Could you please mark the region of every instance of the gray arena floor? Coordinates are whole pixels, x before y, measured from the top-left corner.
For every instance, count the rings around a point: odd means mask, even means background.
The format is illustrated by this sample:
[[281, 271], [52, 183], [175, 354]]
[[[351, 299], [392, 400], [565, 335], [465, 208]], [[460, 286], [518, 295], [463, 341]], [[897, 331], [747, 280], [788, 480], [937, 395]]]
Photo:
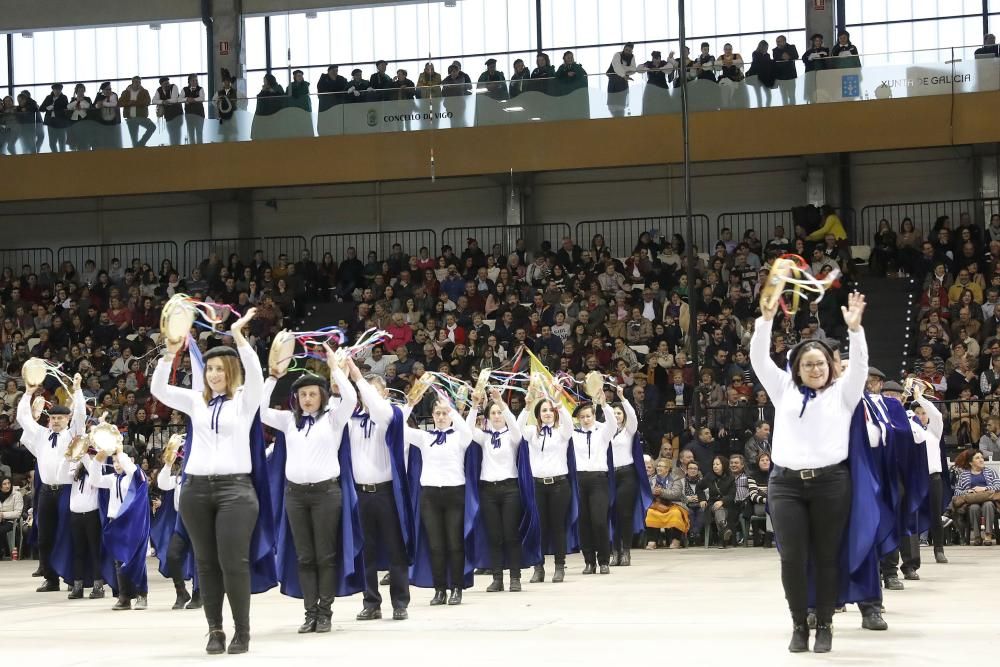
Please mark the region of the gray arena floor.
[[920, 582], [906, 582], [906, 591], [886, 593], [888, 633], [863, 632], [855, 606], [835, 618], [834, 652], [826, 656], [786, 653], [790, 627], [778, 579], [776, 552], [762, 549], [636, 551], [630, 568], [613, 568], [610, 576], [580, 576], [581, 559], [572, 556], [566, 583], [526, 585], [522, 594], [483, 592], [490, 578], [481, 576], [460, 607], [428, 607], [431, 592], [414, 588], [409, 621], [356, 622], [354, 616], [361, 606], [360, 597], [336, 600], [332, 634], [299, 636], [294, 632], [302, 618], [300, 603], [272, 591], [253, 598], [251, 652], [244, 656], [208, 656], [203, 652], [206, 629], [202, 611], [171, 611], [173, 588], [153, 570], [148, 611], [111, 612], [112, 599], [68, 601], [63, 593], [34, 593], [39, 580], [30, 577], [35, 561], [0, 564], [0, 664], [21, 665], [28, 658], [53, 666], [122, 664], [126, 654], [147, 665], [172, 665], [227, 660], [261, 664], [267, 661], [316, 658], [352, 666], [408, 665], [508, 666], [583, 665], [658, 667], [716, 664], [795, 665], [824, 663], [846, 665], [942, 665], [948, 660], [989, 660], [995, 651], [998, 623], [995, 607], [1000, 591], [1000, 547], [950, 548], [950, 565], [936, 565], [926, 547]]

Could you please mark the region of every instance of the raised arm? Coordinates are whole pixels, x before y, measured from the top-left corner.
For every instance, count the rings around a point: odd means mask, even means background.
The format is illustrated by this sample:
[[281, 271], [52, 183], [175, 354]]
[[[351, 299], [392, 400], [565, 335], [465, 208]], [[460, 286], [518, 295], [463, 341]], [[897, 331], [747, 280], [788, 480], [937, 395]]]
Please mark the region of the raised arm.
[[104, 474], [104, 466], [88, 454], [82, 459], [90, 477], [90, 482], [93, 486], [101, 488], [112, 488], [114, 484], [115, 474]]
[[407, 446], [414, 446], [419, 449], [423, 449], [427, 445], [430, 434], [420, 429], [415, 428], [408, 426], [404, 426], [404, 441]]
[[518, 416], [516, 423], [519, 431], [524, 439], [531, 441], [537, 436], [537, 428], [529, 425], [528, 422], [530, 415], [529, 408], [525, 407]]
[[328, 417], [335, 430], [341, 429], [347, 424], [351, 417], [357, 403], [357, 391], [348, 379], [346, 374], [338, 367], [334, 367], [331, 371], [331, 376], [340, 391], [341, 399], [337, 405], [332, 409], [328, 411]]
[[116, 453], [115, 457], [124, 472], [128, 475], [132, 475], [137, 471], [137, 467], [130, 457], [120, 448]]
[[630, 436], [634, 436], [638, 430], [638, 420], [636, 412], [630, 402], [624, 398], [624, 394], [623, 390], [619, 385], [618, 392], [622, 408], [625, 414], [624, 429]]
[[245, 414], [252, 414], [256, 412], [261, 404], [264, 384], [263, 374], [259, 358], [243, 334], [243, 329], [254, 317], [256, 313], [256, 308], [250, 308], [245, 315], [232, 325], [231, 332], [233, 338], [244, 369], [244, 382], [240, 398], [241, 406]]
[[26, 389], [18, 403], [16, 413], [16, 418], [17, 422], [27, 437], [22, 437], [22, 441], [32, 454], [37, 456], [36, 451], [36, 441], [42, 434], [44, 429], [37, 423], [32, 414], [32, 392]]
[[263, 384], [262, 396], [260, 404], [260, 409], [261, 419], [265, 425], [283, 431], [287, 431], [294, 427], [293, 421], [293, 416], [289, 411], [281, 410], [277, 410], [270, 407], [272, 395], [278, 381], [273, 377], [269, 377]]
[[192, 389], [183, 388], [171, 385], [169, 381], [174, 355], [168, 352], [158, 362], [153, 374], [150, 386], [150, 391], [154, 397], [168, 407], [190, 415], [193, 410], [195, 400], [200, 399], [200, 395]]
[[761, 316], [756, 321], [750, 344], [750, 358], [752, 366], [760, 382], [766, 390], [772, 401], [776, 403], [782, 394], [788, 380], [786, 373], [778, 367], [770, 356], [770, 346], [773, 323], [773, 314], [772, 317]]
[[165, 464], [160, 470], [157, 476], [156, 481], [157, 487], [162, 491], [169, 491], [176, 488], [176, 478], [171, 473], [171, 467]]
[[937, 437], [941, 438], [943, 434], [943, 416], [939, 409], [930, 401], [919, 392], [915, 397], [918, 404], [924, 409], [929, 421], [928, 426], [928, 430]]
[[72, 417], [69, 426], [69, 430], [72, 436], [83, 436], [86, 432], [86, 399], [81, 388], [82, 378], [78, 372], [74, 377], [73, 386], [72, 409]]
[[450, 411], [452, 419], [452, 427], [458, 436], [461, 443], [466, 446], [473, 440], [473, 431], [455, 408], [451, 406]]
[[556, 400], [556, 405], [558, 406], [559, 422], [557, 429], [560, 435], [568, 440], [573, 437], [573, 420], [572, 416], [564, 405], [560, 402]]
[[471, 432], [471, 439], [478, 444], [485, 446], [488, 442], [486, 433], [477, 427], [476, 424], [478, 413], [478, 407], [474, 404], [470, 409], [465, 421], [466, 424]]
[[513, 414], [505, 403], [499, 403], [503, 414], [506, 425], [514, 443], [518, 443], [523, 437], [521, 428], [518, 420]]
[[861, 324], [861, 319], [866, 305], [864, 296], [856, 291], [849, 295], [848, 306], [841, 308], [844, 320], [848, 327], [850, 354], [847, 370], [841, 380], [844, 384], [842, 391], [842, 398], [847, 407], [854, 408], [862, 397], [868, 375], [869, 359], [865, 334]]
[[617, 420], [613, 409], [605, 402], [601, 404], [601, 409], [604, 419], [603, 425], [600, 430], [603, 435], [604, 445], [609, 444], [616, 434], [617, 430]]

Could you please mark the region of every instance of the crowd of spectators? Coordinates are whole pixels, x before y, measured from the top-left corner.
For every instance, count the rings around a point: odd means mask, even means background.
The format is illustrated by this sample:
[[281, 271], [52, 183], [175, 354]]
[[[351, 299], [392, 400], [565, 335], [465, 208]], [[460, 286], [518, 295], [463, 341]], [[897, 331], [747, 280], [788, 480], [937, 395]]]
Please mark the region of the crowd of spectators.
[[[767, 239], [748, 229], [740, 239], [724, 228], [710, 254], [697, 255], [693, 284], [689, 282], [685, 238], [644, 231], [633, 248], [611, 248], [600, 233], [582, 247], [568, 236], [530, 249], [520, 239], [513, 248], [481, 248], [473, 237], [458, 251], [446, 245], [437, 253], [393, 245], [388, 256], [360, 258], [353, 247], [342, 256], [267, 258], [258, 250], [251, 258], [210, 256], [184, 276], [166, 259], [155, 268], [138, 260], [98, 264], [22, 267], [20, 275], [8, 268], [0, 276], [0, 389], [0, 460], [21, 484], [34, 463], [20, 441], [13, 413], [23, 387], [19, 370], [29, 357], [40, 357], [60, 365], [65, 374], [81, 373], [92, 416], [116, 424], [143, 470], [155, 472], [167, 437], [184, 429], [184, 419], [149, 395], [148, 380], [157, 350], [160, 308], [176, 292], [228, 304], [241, 312], [254, 305], [259, 313], [250, 325], [250, 341], [264, 363], [274, 332], [301, 320], [309, 301], [338, 314], [336, 323], [352, 338], [374, 326], [393, 336], [358, 361], [400, 396], [426, 371], [441, 372], [473, 384], [482, 369], [506, 369], [524, 347], [550, 369], [582, 380], [588, 371], [599, 370], [621, 387], [636, 410], [653, 487], [661, 500], [682, 503], [691, 515], [689, 534], [661, 533], [649, 541], [669, 545], [702, 535], [712, 525], [763, 525], [773, 408], [748, 361], [747, 349], [770, 261], [790, 251], [808, 258], [814, 274], [843, 273], [819, 301], [807, 301], [794, 316], [779, 315], [773, 342], [773, 359], [783, 366], [787, 349], [804, 339], [835, 341], [845, 334], [840, 312], [852, 270], [843, 225], [833, 209], [825, 206], [810, 228], [774, 229]], [[921, 319], [978, 322], [970, 337], [995, 329], [1000, 314], [990, 309], [986, 325], [981, 320], [985, 303], [962, 301], [972, 293], [968, 263], [945, 285], [955, 265], [942, 262], [926, 272]], [[969, 337], [956, 340], [947, 373], [965, 373], [970, 378], [949, 398], [980, 394], [983, 385], [999, 400], [1000, 342], [981, 335], [981, 354], [990, 355], [984, 368], [968, 355]], [[971, 399], [951, 403], [953, 429], [993, 452], [1000, 437], [999, 421], [981, 418]], [[206, 328], [198, 339], [203, 350], [226, 342], [223, 334]], [[190, 386], [190, 364], [183, 359], [175, 381]], [[50, 378], [45, 388], [51, 397], [65, 399], [58, 381]], [[413, 411], [418, 420], [430, 413], [429, 395]], [[945, 350], [932, 347], [930, 360], [943, 368]], [[509, 404], [516, 413], [523, 408], [522, 396], [513, 393]], [[957, 319], [949, 308], [951, 293], [960, 298]], [[968, 241], [941, 257], [963, 256]], [[951, 382], [935, 378], [943, 393], [955, 391]], [[758, 530], [753, 537], [763, 543], [767, 530]], [[957, 236], [970, 235], [970, 225], [961, 226]], [[939, 336], [955, 327], [938, 326]], [[1000, 218], [989, 225], [1000, 232]]]

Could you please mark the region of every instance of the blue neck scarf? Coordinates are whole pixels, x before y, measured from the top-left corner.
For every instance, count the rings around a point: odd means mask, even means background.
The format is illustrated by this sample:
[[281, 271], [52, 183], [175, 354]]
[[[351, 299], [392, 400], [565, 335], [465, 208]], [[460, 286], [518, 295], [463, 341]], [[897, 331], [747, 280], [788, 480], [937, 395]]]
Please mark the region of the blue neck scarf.
[[815, 390], [805, 386], [800, 386], [799, 391], [803, 397], [802, 407], [800, 411], [799, 417], [801, 418], [803, 415], [809, 400], [815, 398], [817, 394]]
[[575, 432], [579, 433], [586, 434], [587, 438], [588, 456], [588, 460], [591, 456], [591, 447], [592, 431], [588, 431], [583, 429], [575, 428]]
[[545, 446], [547, 438], [552, 435], [552, 427], [548, 426], [542, 426], [539, 430], [540, 435], [542, 436], [542, 440], [541, 451], [544, 451]]
[[221, 410], [224, 404], [229, 398], [225, 395], [218, 395], [211, 399], [208, 404], [212, 409], [211, 423], [211, 427], [218, 435], [219, 431], [219, 419], [221, 414]]
[[51, 448], [55, 448], [57, 445], [58, 437], [58, 433], [53, 432], [49, 437], [50, 442], [51, 444]]
[[359, 407], [357, 407], [351, 417], [360, 419], [363, 431], [366, 438], [370, 438], [374, 425], [371, 421], [369, 414], [365, 412]]
[[491, 444], [493, 449], [497, 449], [501, 447], [501, 436], [509, 431], [509, 429], [505, 429], [502, 431], [489, 431], [491, 438]]
[[300, 433], [303, 428], [306, 428], [306, 437], [310, 434], [312, 426], [314, 425], [316, 421], [314, 417], [310, 415], [303, 415], [300, 419], [297, 428]]
[[434, 430], [429, 431], [435, 435], [435, 440], [431, 444], [432, 447], [436, 445], [441, 445], [445, 444], [447, 435], [454, 433], [454, 429], [440, 430], [434, 429]]

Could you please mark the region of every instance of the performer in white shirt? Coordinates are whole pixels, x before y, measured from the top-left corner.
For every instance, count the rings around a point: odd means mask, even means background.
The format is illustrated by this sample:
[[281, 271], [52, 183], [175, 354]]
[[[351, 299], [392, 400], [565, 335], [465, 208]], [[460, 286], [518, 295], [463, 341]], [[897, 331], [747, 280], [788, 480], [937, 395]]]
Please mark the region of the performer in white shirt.
[[[101, 570], [102, 528], [99, 510], [99, 487], [95, 485], [89, 475], [86, 460], [67, 459], [64, 463], [58, 475], [59, 483], [71, 485], [70, 506], [70, 525], [73, 547], [73, 587], [67, 599], [82, 599], [85, 579], [90, 579], [94, 583], [88, 599], [100, 599], [105, 597], [103, 574]], [[84, 459], [90, 459], [89, 454], [85, 454]]]
[[328, 357], [331, 376], [340, 389], [342, 401], [331, 401], [326, 379], [311, 373], [303, 373], [292, 385], [292, 411], [270, 409], [271, 398], [277, 382], [286, 373], [275, 367], [270, 368], [270, 378], [265, 382], [261, 405], [262, 422], [284, 434], [287, 459], [285, 466], [285, 510], [295, 547], [299, 577], [305, 609], [305, 620], [298, 633], [329, 632], [331, 628], [332, 605], [336, 591], [336, 567], [341, 544], [340, 534], [343, 499], [339, 482], [340, 474], [339, 452], [343, 433], [351, 417], [357, 396], [344, 371], [334, 360], [331, 352]]
[[757, 320], [749, 350], [754, 370], [775, 406], [772, 452], [773, 467], [768, 492], [772, 520], [781, 552], [782, 582], [794, 625], [789, 652], [808, 651], [809, 629], [807, 624], [808, 568], [814, 570], [817, 624], [814, 652], [828, 652], [832, 645], [832, 618], [837, 600], [841, 541], [851, 508], [851, 478], [847, 464], [850, 423], [863, 393], [868, 369], [868, 353], [861, 321], [865, 306], [864, 296], [853, 292], [842, 311], [849, 333], [851, 354], [847, 368], [841, 376], [831, 349], [821, 341], [808, 341], [794, 348], [789, 355], [790, 372], [780, 369], [770, 357], [771, 332], [777, 305], [761, 304], [762, 316]]
[[[567, 523], [573, 489], [570, 484], [567, 452], [573, 437], [573, 420], [566, 407], [546, 397], [536, 398], [533, 394], [518, 419], [518, 426], [529, 446], [530, 461], [535, 482], [536, 503], [538, 508], [544, 554], [546, 544], [554, 555], [555, 568], [552, 583], [564, 582], [568, 536]], [[545, 578], [544, 562], [535, 567], [530, 583], [543, 582]], [[534, 414], [537, 426], [529, 426], [527, 421]]]
[[[577, 467], [577, 474], [580, 502], [580, 513], [579, 520], [581, 548], [586, 565], [581, 574], [609, 574], [610, 538], [608, 521], [609, 507], [608, 452], [616, 427], [613, 409], [606, 403], [603, 389], [594, 394], [594, 404], [583, 403], [576, 407], [575, 414], [578, 424], [573, 433], [572, 440]], [[596, 421], [595, 406], [600, 406], [604, 419], [603, 423]]]
[[[353, 474], [358, 495], [360, 518], [364, 535], [365, 580], [364, 605], [356, 620], [364, 621], [381, 619], [382, 596], [379, 591], [378, 564], [381, 556], [387, 561], [391, 600], [394, 620], [408, 619], [407, 608], [410, 600], [408, 567], [411, 556], [407, 544], [412, 537], [412, 518], [409, 511], [409, 497], [404, 491], [406, 487], [406, 473], [403, 461], [403, 426], [411, 411], [411, 406], [395, 407], [389, 402], [384, 380], [377, 376], [364, 377], [352, 359], [347, 359], [349, 377], [356, 385], [361, 402], [350, 419], [349, 429]], [[398, 446], [398, 465], [393, 463], [391, 448]]]
[[[635, 409], [625, 397], [623, 387], [619, 384], [616, 389], [619, 403], [613, 406], [615, 421], [615, 429], [611, 438], [612, 464], [615, 481], [613, 546], [612, 565], [630, 566], [631, 562], [630, 549], [635, 529], [636, 495], [645, 495], [640, 492], [640, 485], [644, 485], [648, 488], [649, 481], [647, 477], [639, 477], [637, 472], [635, 440], [638, 429], [638, 419]], [[646, 512], [642, 512], [643, 522]]]
[[432, 412], [434, 429], [427, 431], [406, 427], [405, 438], [407, 445], [418, 448], [422, 457], [420, 508], [420, 517], [429, 545], [435, 594], [431, 601], [432, 607], [446, 603], [446, 591], [451, 583], [451, 593], [447, 600], [448, 606], [461, 604], [466, 559], [464, 533], [466, 505], [465, 490], [465, 453], [472, 440], [472, 431], [451, 404], [442, 399], [435, 403]]
[[[153, 374], [150, 391], [162, 403], [187, 415], [191, 424], [190, 444], [185, 469], [186, 478], [180, 504], [181, 516], [193, 544], [206, 618], [209, 625], [208, 653], [244, 653], [248, 650], [251, 579], [248, 557], [252, 536], [259, 511], [270, 511], [260, 506], [252, 480], [251, 431], [263, 394], [263, 375], [258, 357], [244, 336], [243, 329], [257, 312], [252, 307], [230, 330], [237, 348], [216, 347], [204, 355], [204, 392], [172, 386], [169, 381], [173, 360], [182, 343], [169, 343]], [[223, 630], [222, 603], [227, 594], [235, 625], [235, 634], [227, 650]]]
[[39, 566], [45, 581], [36, 592], [59, 592], [59, 578], [51, 563], [51, 557], [57, 531], [66, 531], [70, 526], [60, 525], [59, 504], [63, 486], [59, 479], [66, 452], [73, 438], [85, 433], [86, 404], [81, 388], [82, 377], [77, 373], [73, 380], [73, 395], [72, 418], [70, 408], [56, 404], [48, 409], [49, 419], [48, 427], [39, 426], [33, 413], [32, 400], [39, 387], [26, 384], [24, 393], [17, 407], [16, 416], [18, 424], [23, 431], [21, 442], [37, 460], [37, 470], [35, 482], [39, 486], [38, 503], [32, 510], [38, 533]]
[[485, 407], [486, 422], [484, 431], [476, 427], [480, 400], [474, 395], [473, 403], [466, 420], [472, 431], [472, 440], [481, 446], [483, 458], [479, 487], [480, 495], [480, 508], [486, 526], [490, 550], [490, 564], [493, 574], [493, 581], [486, 590], [490, 592], [503, 591], [503, 563], [505, 554], [510, 572], [510, 592], [521, 591], [521, 548], [519, 530], [523, 510], [518, 482], [517, 453], [522, 437], [516, 418], [504, 402], [498, 389], [494, 387], [489, 391], [491, 400]]
[[192, 548], [190, 538], [179, 517], [182, 488], [182, 467], [177, 450], [166, 450], [163, 455], [163, 465], [156, 478], [157, 488], [166, 495], [169, 493], [175, 523], [167, 527], [169, 539], [166, 545], [153, 543], [158, 556], [166, 562], [165, 571], [174, 583], [176, 596], [172, 610], [191, 609], [202, 609], [202, 603], [200, 589], [193, 585], [192, 592], [188, 593], [186, 585], [186, 569], [185, 562], [190, 556]]
[[162, 118], [166, 124], [168, 133], [169, 145], [181, 145], [181, 129], [183, 121], [183, 109], [181, 103], [180, 93], [176, 85], [171, 83], [169, 77], [160, 77], [159, 86], [153, 95], [152, 102], [156, 107], [156, 114], [158, 118]]
[[[942, 463], [941, 441], [943, 434], [943, 417], [939, 409], [923, 395], [923, 389], [918, 383], [914, 383], [913, 396], [917, 406], [914, 410], [916, 416], [925, 429], [925, 441], [929, 476], [929, 498], [930, 538], [936, 562], [942, 564], [949, 563], [943, 549], [944, 539], [944, 531], [942, 521], [942, 513], [944, 509], [944, 487], [945, 481], [943, 475], [947, 474]], [[919, 541], [915, 552], [919, 553]]]

